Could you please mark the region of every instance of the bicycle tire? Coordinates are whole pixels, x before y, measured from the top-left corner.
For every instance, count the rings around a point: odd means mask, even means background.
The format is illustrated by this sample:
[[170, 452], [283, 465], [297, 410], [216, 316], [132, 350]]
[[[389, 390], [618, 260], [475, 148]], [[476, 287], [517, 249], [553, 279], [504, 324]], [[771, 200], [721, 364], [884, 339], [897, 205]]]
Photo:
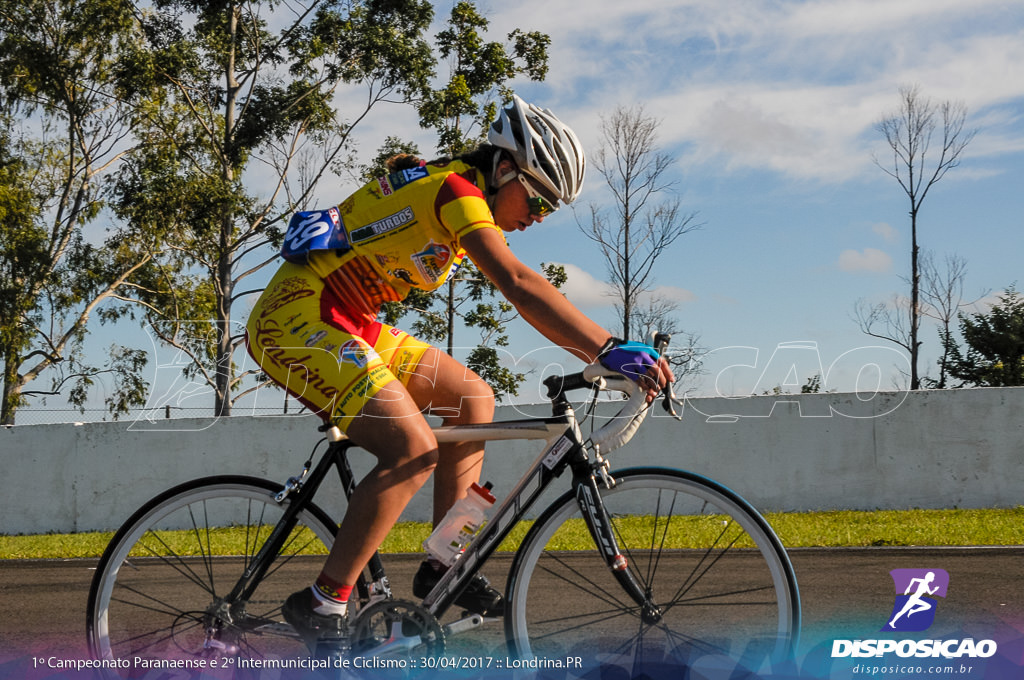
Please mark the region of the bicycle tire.
[[758, 511], [731, 490], [707, 478], [688, 472], [659, 468], [636, 468], [612, 473], [618, 484], [601, 492], [628, 568], [661, 610], [660, 621], [644, 620], [641, 607], [628, 597], [596, 550], [565, 551], [561, 536], [586, 534], [575, 495], [571, 490], [553, 502], [535, 522], [514, 557], [507, 587], [506, 633], [510, 654], [526, 660], [578, 659], [585, 665], [622, 668], [632, 677], [680, 677], [680, 669], [707, 655], [728, 656], [753, 672], [790, 657], [800, 630], [800, 605], [795, 573], [780, 541]]
[[[215, 616], [208, 615], [217, 601], [233, 588], [286, 507], [273, 500], [281, 486], [259, 478], [240, 476], [216, 476], [190, 481], [162, 493], [141, 507], [116, 533], [101, 558], [91, 584], [87, 610], [87, 638], [93, 658], [131, 661], [119, 675], [127, 677], [140, 672], [138, 659], [189, 660], [197, 664], [203, 658], [220, 657], [219, 668], [240, 667], [236, 657], [258, 659], [297, 657], [306, 647], [279, 613], [283, 600], [303, 584], [312, 582], [333, 542], [336, 525], [322, 509], [311, 503], [299, 512], [297, 524], [249, 600]], [[222, 650], [207, 646], [206, 628], [219, 625]]]

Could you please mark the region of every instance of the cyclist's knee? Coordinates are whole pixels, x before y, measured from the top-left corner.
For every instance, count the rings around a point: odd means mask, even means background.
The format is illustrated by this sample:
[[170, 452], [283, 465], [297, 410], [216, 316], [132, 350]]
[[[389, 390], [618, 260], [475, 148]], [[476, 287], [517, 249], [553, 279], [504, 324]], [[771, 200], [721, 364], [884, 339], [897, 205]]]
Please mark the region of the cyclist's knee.
[[437, 464], [438, 456], [438, 447], [436, 439], [429, 426], [418, 412], [402, 417], [374, 418], [361, 417], [353, 420], [347, 432], [361, 446], [375, 455], [379, 467], [402, 472], [403, 476], [428, 476]]
[[459, 403], [452, 416], [445, 419], [451, 422], [464, 424], [489, 422], [493, 420], [495, 408], [495, 398], [493, 390], [486, 382], [481, 379], [464, 382], [464, 390]]

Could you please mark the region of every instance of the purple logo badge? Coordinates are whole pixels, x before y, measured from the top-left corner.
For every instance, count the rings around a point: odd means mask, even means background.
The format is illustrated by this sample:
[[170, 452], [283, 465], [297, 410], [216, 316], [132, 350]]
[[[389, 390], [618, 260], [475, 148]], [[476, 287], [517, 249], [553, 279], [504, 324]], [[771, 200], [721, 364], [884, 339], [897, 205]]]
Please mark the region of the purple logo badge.
[[889, 572], [894, 582], [896, 595], [893, 609], [888, 622], [882, 631], [896, 631], [913, 632], [927, 630], [934, 621], [937, 605], [936, 596], [945, 598], [949, 582], [949, 574], [943, 569], [895, 569]]

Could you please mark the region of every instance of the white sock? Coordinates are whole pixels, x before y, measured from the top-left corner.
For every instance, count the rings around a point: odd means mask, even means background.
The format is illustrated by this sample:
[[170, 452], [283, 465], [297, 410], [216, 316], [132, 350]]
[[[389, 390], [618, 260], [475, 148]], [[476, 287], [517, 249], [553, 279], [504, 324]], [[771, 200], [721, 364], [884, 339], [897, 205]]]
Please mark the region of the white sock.
[[341, 602], [332, 598], [325, 597], [316, 586], [310, 586], [314, 596], [313, 605], [313, 611], [318, 614], [323, 615], [337, 615], [344, 616], [347, 611], [347, 602]]

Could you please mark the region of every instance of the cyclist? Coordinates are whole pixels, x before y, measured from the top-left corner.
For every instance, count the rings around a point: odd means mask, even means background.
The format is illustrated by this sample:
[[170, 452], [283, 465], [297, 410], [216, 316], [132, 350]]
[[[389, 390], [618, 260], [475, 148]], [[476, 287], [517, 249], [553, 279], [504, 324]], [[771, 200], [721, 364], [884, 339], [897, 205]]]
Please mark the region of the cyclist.
[[[618, 341], [579, 311], [542, 276], [519, 261], [510, 250], [503, 233], [524, 230], [578, 197], [584, 176], [585, 156], [575, 133], [550, 112], [514, 97], [489, 130], [487, 143], [461, 157], [426, 163], [408, 156], [392, 158], [390, 175], [367, 183], [333, 209], [293, 221], [282, 250], [286, 259], [253, 309], [247, 327], [248, 349], [266, 373], [312, 410], [335, 423], [378, 461], [355, 489], [331, 552], [316, 583], [288, 597], [283, 614], [312, 647], [318, 636], [335, 636], [344, 631], [347, 601], [357, 577], [416, 492], [434, 474], [434, 523], [479, 479], [483, 460], [483, 442], [438, 444], [422, 413], [427, 410], [442, 416], [445, 424], [483, 423], [493, 419], [493, 391], [479, 376], [442, 351], [376, 319], [382, 302], [402, 300], [411, 289], [435, 290], [448, 280], [467, 255], [532, 326], [553, 342], [588, 363], [596, 357], [645, 386], [651, 400], [672, 376], [667, 364], [651, 347]], [[501, 615], [505, 606], [501, 596], [481, 575], [455, 600], [458, 605], [485, 615]], [[415, 596], [424, 597], [444, 574], [440, 563], [430, 560], [422, 564], [412, 584]]]

